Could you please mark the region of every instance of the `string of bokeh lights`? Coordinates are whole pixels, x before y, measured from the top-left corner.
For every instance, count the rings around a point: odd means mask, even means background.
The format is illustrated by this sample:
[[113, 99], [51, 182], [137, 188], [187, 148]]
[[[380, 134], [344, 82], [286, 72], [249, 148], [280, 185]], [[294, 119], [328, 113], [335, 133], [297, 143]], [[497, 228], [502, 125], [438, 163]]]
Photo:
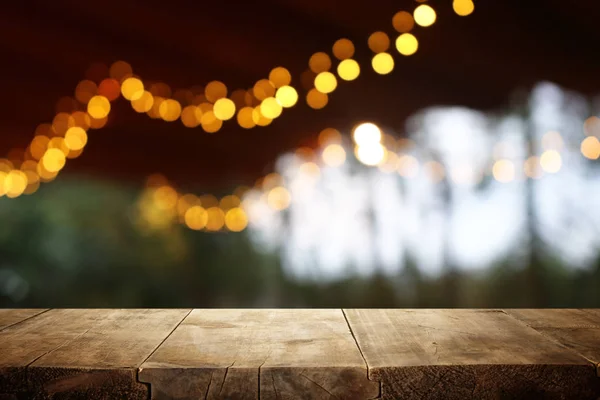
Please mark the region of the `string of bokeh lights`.
[[[62, 98], [57, 106], [59, 111], [51, 124], [41, 124], [36, 130], [34, 139], [18, 161], [19, 151], [10, 152], [8, 159], [0, 159], [0, 196], [14, 197], [35, 192], [41, 182], [51, 182], [64, 167], [66, 160], [80, 156], [87, 142], [87, 129], [100, 129], [106, 124], [112, 103], [121, 96], [130, 101], [134, 111], [170, 122], [180, 119], [184, 126], [192, 128], [200, 126], [208, 133], [216, 132], [237, 114], [237, 124], [246, 129], [268, 125], [282, 114], [283, 109], [293, 107], [298, 101], [298, 92], [291, 84], [291, 73], [283, 67], [275, 67], [266, 79], [259, 80], [248, 90], [236, 89], [227, 97], [228, 87], [220, 81], [211, 81], [205, 88], [197, 87], [172, 92], [169, 86], [160, 81], [146, 86], [125, 61], [116, 61], [110, 68], [107, 76], [98, 84], [88, 79], [81, 81], [75, 89], [75, 98]], [[248, 220], [242, 198], [247, 188], [241, 188], [219, 200], [213, 195], [180, 194], [164, 179], [151, 180], [139, 204], [145, 221], [153, 221], [150, 225], [159, 226], [175, 218], [195, 230], [218, 231], [224, 229], [236, 232], [246, 228]], [[390, 150], [397, 147], [392, 136], [382, 134], [373, 124], [363, 124], [354, 130], [355, 158], [365, 165], [377, 166], [384, 172], [396, 171], [407, 179], [415, 176], [420, 164], [414, 156]], [[325, 108], [338, 83], [336, 76], [331, 72], [332, 62], [327, 53], [318, 52], [309, 57], [309, 66], [300, 79], [307, 92], [305, 100], [312, 109]], [[406, 57], [418, 51], [419, 41], [411, 32], [415, 25], [427, 27], [435, 23], [437, 17], [434, 8], [422, 3], [411, 13], [402, 10], [393, 16], [392, 25], [399, 34], [395, 42], [396, 50]], [[389, 35], [379, 30], [369, 36], [367, 43], [373, 54], [371, 65], [375, 72], [382, 75], [392, 73], [395, 60], [388, 51], [391, 45]], [[263, 191], [263, 198], [274, 211], [286, 210], [292, 199], [280, 176], [274, 173], [258, 180], [255, 186]], [[344, 38], [335, 42], [331, 51], [338, 61], [337, 76], [344, 81], [354, 81], [360, 74], [360, 65], [353, 57], [355, 49], [352, 41]], [[531, 178], [538, 178], [541, 170], [551, 173], [558, 172], [562, 163], [558, 149], [548, 149], [540, 157], [532, 156], [524, 164], [525, 175]], [[327, 166], [342, 165], [346, 158], [346, 151], [336, 138], [323, 149], [320, 157]], [[507, 183], [515, 179], [516, 167], [510, 159], [499, 159], [493, 164], [492, 175], [496, 180]], [[600, 143], [597, 137], [590, 135], [581, 142], [581, 154], [590, 159], [600, 158]], [[473, 0], [454, 0], [453, 9], [458, 15], [465, 16], [474, 12]], [[431, 172], [434, 179], [442, 179], [445, 173], [443, 166], [434, 160], [422, 165]], [[318, 175], [319, 165], [312, 161], [308, 161], [301, 167]], [[340, 133], [330, 128], [321, 132], [330, 132], [329, 141]], [[86, 111], [69, 109], [78, 106], [77, 102], [86, 106]], [[590, 125], [599, 122], [591, 116], [585, 123]], [[303, 148], [300, 153], [309, 154], [309, 149]], [[406, 146], [411, 140], [401, 139]]]
[[[131, 66], [123, 61], [117, 61], [109, 68], [108, 77], [103, 76], [95, 82], [89, 79], [82, 80], [75, 88], [75, 97], [62, 97], [57, 104], [58, 111], [51, 124], [41, 124], [36, 128], [34, 138], [26, 149], [12, 149], [6, 159], [0, 159], [0, 195], [12, 198], [36, 192], [40, 183], [53, 181], [65, 166], [67, 159], [80, 157], [88, 140], [87, 130], [101, 128], [106, 125], [111, 108], [111, 104], [121, 96], [130, 101], [134, 111], [171, 122], [180, 119], [185, 126], [192, 128], [200, 125], [206, 132], [213, 133], [220, 129], [224, 121], [231, 120], [237, 111], [237, 121], [241, 127], [248, 129], [258, 126], [266, 126], [282, 114], [283, 108], [291, 108], [297, 103], [298, 93], [291, 84], [291, 74], [284, 67], [276, 67], [270, 73], [268, 79], [261, 79], [248, 91], [240, 89], [232, 92], [229, 99], [226, 84], [214, 80], [203, 88], [199, 87], [172, 92], [169, 86], [161, 82], [153, 83], [147, 90], [140, 78], [134, 75]], [[306, 97], [307, 104], [314, 109], [321, 109], [328, 104], [328, 96], [337, 86], [337, 78], [330, 71], [332, 63], [330, 56], [322, 51], [312, 55], [309, 61], [309, 69], [303, 73], [302, 81], [312, 82]], [[422, 4], [416, 7], [412, 15], [405, 11], [398, 12], [392, 19], [393, 26], [400, 34], [396, 40], [396, 47], [399, 53], [407, 56], [415, 53], [419, 46], [415, 36], [409, 33], [416, 24], [426, 27], [435, 23], [436, 14], [432, 7]], [[394, 60], [387, 51], [390, 45], [390, 38], [383, 32], [376, 32], [369, 37], [368, 45], [375, 54], [372, 60], [372, 67], [378, 74], [388, 74], [394, 69]], [[349, 39], [340, 39], [333, 46], [333, 54], [340, 62], [337, 69], [339, 78], [348, 81], [356, 79], [360, 73], [359, 64], [351, 58], [354, 53], [354, 45]], [[468, 15], [475, 9], [471, 0], [454, 0], [453, 7], [458, 15]], [[98, 65], [91, 67], [88, 73], [98, 77]]]

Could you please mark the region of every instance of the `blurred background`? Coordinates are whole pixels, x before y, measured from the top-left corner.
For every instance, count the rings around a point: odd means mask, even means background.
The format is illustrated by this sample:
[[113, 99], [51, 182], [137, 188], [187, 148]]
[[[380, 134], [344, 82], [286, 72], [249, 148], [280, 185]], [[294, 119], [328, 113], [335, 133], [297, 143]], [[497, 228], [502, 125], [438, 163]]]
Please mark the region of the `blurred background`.
[[600, 307], [600, 62], [598, 21], [600, 2], [451, 0], [352, 2], [332, 0], [266, 0], [259, 2], [94, 2], [32, 1], [6, 3], [0, 16], [0, 134], [0, 307]]

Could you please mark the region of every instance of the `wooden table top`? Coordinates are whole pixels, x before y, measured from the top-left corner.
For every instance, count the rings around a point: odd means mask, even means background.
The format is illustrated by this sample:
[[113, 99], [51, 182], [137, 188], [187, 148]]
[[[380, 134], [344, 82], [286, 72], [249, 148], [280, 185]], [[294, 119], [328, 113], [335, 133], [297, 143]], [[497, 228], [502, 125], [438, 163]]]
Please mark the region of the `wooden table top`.
[[192, 309], [0, 309], [0, 399], [40, 398], [107, 399], [366, 399], [496, 399], [517, 398], [596, 399], [600, 397], [600, 309]]

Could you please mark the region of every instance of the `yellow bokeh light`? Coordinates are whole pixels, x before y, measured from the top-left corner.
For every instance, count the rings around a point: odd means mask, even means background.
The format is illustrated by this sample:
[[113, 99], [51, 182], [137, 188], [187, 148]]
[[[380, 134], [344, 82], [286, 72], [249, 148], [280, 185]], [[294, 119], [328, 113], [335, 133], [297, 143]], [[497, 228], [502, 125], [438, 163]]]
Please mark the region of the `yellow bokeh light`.
[[262, 187], [262, 189], [266, 191], [278, 186], [282, 186], [284, 182], [284, 181], [283, 177], [279, 174], [275, 172], [273, 172], [260, 179], [259, 180], [260, 184], [258, 186]]
[[66, 160], [65, 154], [60, 149], [56, 148], [51, 148], [46, 151], [41, 161], [44, 167], [44, 169], [50, 172], [58, 172], [64, 167]]
[[66, 156], [69, 154], [70, 150], [67, 146], [65, 142], [65, 139], [61, 137], [53, 137], [48, 143], [48, 149], [53, 149], [51, 148], [59, 149]]
[[389, 74], [394, 68], [394, 59], [390, 54], [385, 52], [380, 53], [375, 55], [372, 60], [372, 66], [375, 72], [379, 74], [384, 75]]
[[66, 146], [71, 150], [77, 151], [83, 149], [86, 144], [88, 139], [86, 131], [80, 127], [72, 127], [67, 130], [64, 140]]
[[35, 136], [30, 144], [29, 149], [30, 153], [35, 160], [40, 160], [43, 156], [47, 148], [50, 139], [45, 136]]
[[237, 115], [237, 119], [238, 123], [242, 128], [249, 129], [253, 128], [256, 124], [253, 119], [253, 113], [254, 109], [251, 107], [242, 107], [244, 108], [240, 109]]
[[6, 196], [10, 198], [14, 198], [20, 196], [24, 192], [27, 187], [28, 183], [28, 179], [26, 174], [22, 171], [18, 170], [11, 170], [4, 178], [4, 191]]
[[318, 137], [318, 142], [321, 147], [324, 147], [330, 144], [339, 144], [342, 142], [342, 138], [341, 134], [337, 129], [331, 128], [324, 128], [320, 133]]
[[193, 206], [200, 205], [200, 199], [196, 196], [192, 194], [186, 194], [182, 196], [177, 200], [177, 212], [180, 217], [182, 217], [182, 222], [185, 222], [185, 215], [188, 209]]
[[88, 114], [95, 119], [102, 119], [108, 116], [111, 109], [111, 106], [109, 101], [106, 97], [102, 96], [93, 96], [89, 101], [87, 107]]
[[298, 97], [298, 93], [293, 87], [285, 85], [287, 86], [281, 86], [277, 91], [275, 97], [282, 107], [288, 108], [293, 106], [297, 103]]
[[260, 108], [260, 112], [266, 117], [270, 119], [274, 119], [280, 116], [282, 112], [282, 107], [279, 103], [276, 98], [272, 97], [268, 97], [262, 101]]
[[425, 27], [432, 26], [435, 22], [437, 17], [434, 9], [428, 5], [424, 4], [417, 6], [413, 13], [415, 22], [419, 25]]
[[231, 119], [235, 114], [236, 108], [234, 102], [230, 99], [225, 97], [219, 99], [214, 103], [213, 112], [216, 118], [220, 120], [225, 121]]
[[386, 152], [385, 148], [378, 142], [374, 142], [363, 145], [357, 145], [355, 149], [355, 154], [358, 160], [365, 165], [372, 166], [376, 165], [380, 163], [384, 160]]
[[310, 57], [309, 62], [309, 67], [313, 72], [317, 74], [321, 72], [328, 71], [331, 67], [331, 60], [328, 54], [321, 52], [317, 52]]
[[499, 182], [506, 183], [513, 181], [515, 177], [515, 166], [513, 162], [507, 159], [500, 159], [493, 164], [492, 170], [493, 178]]
[[315, 77], [314, 84], [316, 89], [320, 92], [326, 94], [333, 92], [337, 86], [337, 80], [334, 75], [330, 72], [321, 72]]
[[598, 138], [594, 136], [587, 136], [582, 142], [580, 148], [582, 154], [587, 158], [593, 160], [600, 158], [600, 142]]
[[105, 126], [108, 121], [108, 116], [106, 116], [102, 118], [94, 118], [90, 117], [90, 128], [95, 129], [99, 129]]
[[232, 208], [237, 207], [241, 204], [241, 201], [239, 197], [235, 195], [225, 195], [219, 202], [219, 207], [225, 211], [226, 211]]
[[414, 20], [413, 16], [409, 13], [405, 11], [400, 11], [393, 16], [392, 22], [394, 29], [400, 33], [405, 33], [409, 32], [413, 29], [414, 25]]
[[418, 49], [418, 42], [417, 38], [413, 35], [409, 33], [405, 33], [401, 35], [396, 39], [396, 47], [399, 53], [406, 56], [409, 56], [415, 53]]
[[121, 92], [124, 98], [131, 101], [138, 99], [144, 94], [144, 86], [141, 80], [135, 77], [131, 77], [124, 80], [121, 86]]
[[248, 223], [248, 219], [246, 213], [242, 208], [238, 207], [230, 208], [225, 215], [225, 222], [227, 229], [233, 232], [239, 232], [243, 230], [247, 227]]
[[360, 72], [360, 66], [355, 60], [351, 59], [345, 59], [338, 65], [337, 70], [338, 74], [343, 80], [350, 81], [355, 80], [359, 76]]
[[378, 53], [387, 51], [390, 45], [390, 40], [388, 35], [385, 32], [379, 31], [370, 35], [368, 39], [368, 46], [373, 52]]
[[143, 91], [141, 95], [136, 99], [131, 101], [132, 108], [139, 113], [149, 112], [152, 108], [154, 103], [154, 98], [152, 94], [148, 91]]
[[173, 99], [165, 99], [160, 105], [158, 110], [161, 118], [165, 121], [170, 122], [177, 120], [181, 114], [181, 106], [179, 102]]
[[406, 178], [412, 178], [416, 177], [419, 171], [419, 162], [414, 156], [406, 154], [402, 154], [398, 159], [396, 165], [398, 174]]
[[5, 181], [8, 174], [7, 172], [0, 170], [0, 197], [4, 196], [6, 193]]
[[262, 79], [257, 81], [253, 88], [253, 93], [255, 97], [259, 100], [263, 100], [267, 98], [275, 95], [275, 87], [272, 82], [266, 79]]
[[147, 113], [147, 115], [151, 118], [156, 119], [161, 118], [160, 113], [160, 107], [162, 104], [166, 99], [162, 97], [154, 95], [153, 96], [153, 104], [151, 108]]
[[210, 231], [218, 231], [222, 229], [225, 223], [225, 215], [222, 209], [218, 207], [211, 207], [206, 210], [208, 215], [208, 219], [206, 225], [206, 229]]
[[[221, 129], [223, 122], [215, 117], [214, 116], [211, 122], [201, 122], [201, 125], [204, 131], [208, 133], [215, 133]], [[210, 111], [206, 114], [212, 114], [212, 111]]]
[[325, 164], [331, 167], [336, 167], [341, 165], [345, 163], [346, 157], [346, 153], [344, 149], [341, 145], [337, 144], [330, 144], [324, 148], [322, 154], [322, 158]]
[[197, 117], [197, 107], [193, 105], [188, 105], [182, 110], [180, 118], [184, 126], [191, 128], [197, 127], [200, 123], [200, 121]]
[[205, 88], [205, 95], [208, 101], [212, 103], [216, 102], [218, 99], [223, 98], [227, 96], [227, 88], [225, 84], [219, 81], [210, 81]]
[[267, 203], [272, 209], [277, 211], [281, 211], [289, 207], [291, 200], [291, 196], [288, 190], [282, 186], [277, 186], [269, 191], [267, 198]]
[[186, 225], [191, 229], [196, 230], [200, 230], [206, 227], [208, 220], [208, 214], [205, 208], [198, 205], [189, 207], [185, 212], [184, 219]]
[[311, 108], [316, 109], [322, 109], [327, 105], [328, 101], [328, 95], [317, 90], [313, 88], [307, 94], [306, 99], [307, 103]]
[[335, 57], [339, 60], [344, 60], [350, 58], [354, 55], [355, 49], [354, 44], [349, 39], [343, 38], [336, 41], [333, 46], [333, 53]]
[[554, 173], [558, 172], [561, 168], [562, 164], [562, 160], [561, 156], [559, 152], [555, 150], [548, 150], [543, 152], [540, 158], [540, 165], [544, 171], [550, 173]]
[[178, 200], [178, 195], [175, 189], [168, 185], [164, 185], [155, 189], [152, 196], [155, 206], [160, 209], [165, 210], [169, 210], [175, 208], [177, 204]]
[[286, 68], [282, 67], [276, 67], [270, 72], [269, 77], [269, 81], [271, 81], [275, 87], [275, 88], [279, 88], [291, 84], [291, 74]]
[[268, 126], [272, 121], [273, 120], [264, 116], [261, 110], [261, 106], [259, 105], [253, 109], [252, 118], [254, 123], [259, 126]]
[[524, 163], [523, 169], [526, 176], [530, 178], [537, 179], [542, 176], [543, 172], [541, 168], [540, 161], [539, 157], [535, 156], [530, 156]]
[[462, 16], [467, 16], [471, 14], [474, 10], [475, 6], [472, 0], [454, 0], [453, 3], [453, 9], [457, 15]]
[[355, 143], [360, 146], [372, 144], [380, 143], [382, 138], [382, 134], [380, 128], [376, 125], [369, 122], [358, 124], [354, 129], [352, 135]]
[[89, 129], [91, 125], [91, 118], [87, 112], [80, 111], [76, 111], [70, 116], [73, 118], [74, 124], [73, 126], [77, 126], [82, 128], [85, 130]]
[[75, 120], [71, 115], [67, 113], [62, 112], [55, 115], [52, 124], [52, 129], [55, 134], [59, 136], [63, 136], [66, 132], [69, 127], [75, 126]]
[[44, 166], [43, 162], [41, 161], [40, 161], [37, 166], [37, 170], [36, 171], [40, 177], [40, 181], [45, 182], [49, 182], [56, 178], [58, 171], [52, 172], [47, 170]]

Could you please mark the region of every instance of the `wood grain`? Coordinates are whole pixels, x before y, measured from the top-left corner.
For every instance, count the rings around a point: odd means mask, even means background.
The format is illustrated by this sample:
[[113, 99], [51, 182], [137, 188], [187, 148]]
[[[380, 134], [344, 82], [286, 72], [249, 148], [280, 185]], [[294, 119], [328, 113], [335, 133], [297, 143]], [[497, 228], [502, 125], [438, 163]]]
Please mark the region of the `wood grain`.
[[108, 310], [101, 321], [93, 325], [76, 337], [33, 362], [28, 369], [29, 386], [41, 397], [54, 398], [77, 398], [96, 399], [113, 398], [144, 399], [148, 397], [148, 387], [137, 382], [137, 369], [192, 310], [129, 309], [131, 310]]
[[600, 383], [591, 364], [581, 356], [549, 340], [541, 334], [519, 322], [500, 310], [345, 310], [349, 323], [369, 367], [370, 378], [381, 382], [382, 398], [391, 399], [429, 398], [434, 399], [456, 399], [539, 398], [563, 398], [596, 399], [600, 394]]
[[510, 309], [505, 311], [510, 315], [551, 339], [576, 352], [597, 366], [597, 371], [599, 377], [600, 375], [600, 324], [600, 310], [594, 309]]
[[0, 309], [0, 331], [8, 327], [40, 314], [48, 310], [46, 309]]
[[140, 380], [151, 384], [152, 399], [230, 399], [285, 398], [328, 399], [332, 398], [361, 399], [378, 397], [379, 385], [368, 380], [366, 366], [348, 328], [342, 312], [338, 310], [194, 310], [167, 340], [142, 366], [139, 373]]

